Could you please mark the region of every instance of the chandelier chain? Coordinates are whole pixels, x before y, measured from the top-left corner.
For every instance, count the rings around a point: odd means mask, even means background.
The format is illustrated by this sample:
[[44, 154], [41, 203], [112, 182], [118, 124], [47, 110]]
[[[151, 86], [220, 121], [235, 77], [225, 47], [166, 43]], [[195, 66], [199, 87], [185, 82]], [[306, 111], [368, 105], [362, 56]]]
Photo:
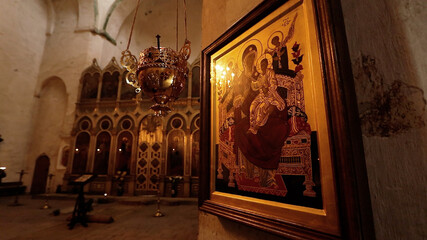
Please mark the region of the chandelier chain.
[[185, 34], [185, 38], [187, 41], [187, 7], [186, 0], [184, 0], [184, 16], [185, 14], [184, 18]]
[[178, 40], [179, 26], [178, 22], [179, 18], [179, 0], [176, 0], [176, 49], [178, 52]]
[[129, 48], [130, 45], [133, 32], [134, 26], [136, 19], [137, 14], [140, 2], [140, 0], [138, 0], [137, 3], [135, 12], [131, 28], [129, 39], [127, 45], [126, 51], [130, 49]]

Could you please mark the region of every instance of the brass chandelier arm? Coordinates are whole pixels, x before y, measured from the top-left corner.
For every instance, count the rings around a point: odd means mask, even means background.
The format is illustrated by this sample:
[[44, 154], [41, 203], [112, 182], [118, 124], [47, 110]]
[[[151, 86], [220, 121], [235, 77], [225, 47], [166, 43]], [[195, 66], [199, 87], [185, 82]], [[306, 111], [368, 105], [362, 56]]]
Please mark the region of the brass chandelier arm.
[[139, 89], [138, 80], [137, 82], [136, 76], [137, 64], [137, 59], [129, 50], [130, 45], [133, 33], [134, 26], [136, 21], [136, 18], [138, 11], [140, 3], [140, 0], [138, 0], [136, 6], [130, 33], [126, 49], [122, 52], [122, 56], [120, 60], [121, 65], [126, 68], [126, 69], [129, 73], [126, 76], [126, 82], [130, 85], [138, 89]]

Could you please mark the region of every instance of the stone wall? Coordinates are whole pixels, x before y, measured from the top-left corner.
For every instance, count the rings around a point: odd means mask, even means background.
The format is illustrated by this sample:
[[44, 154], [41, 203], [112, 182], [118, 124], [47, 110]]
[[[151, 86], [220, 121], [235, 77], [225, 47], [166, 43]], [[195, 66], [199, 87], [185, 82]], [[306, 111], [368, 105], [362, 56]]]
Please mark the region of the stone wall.
[[[423, 239], [427, 236], [425, 212], [425, 192], [427, 156], [427, 143], [426, 114], [425, 110], [427, 85], [427, 69], [425, 60], [427, 39], [425, 23], [427, 19], [426, 2], [421, 0], [411, 1], [388, 0], [384, 1], [368, 1], [342, 0], [343, 11], [358, 100], [372, 204], [377, 239]], [[260, 1], [205, 1], [203, 3], [202, 28], [202, 50], [217, 38], [236, 21], [256, 6]], [[202, 212], [199, 215], [199, 239], [247, 239], [260, 238], [271, 239], [270, 235], [212, 215]]]
[[427, 66], [426, 60], [427, 28], [425, 24], [427, 20], [427, 3], [421, 0], [351, 1], [342, 1], [343, 10], [359, 108], [371, 196], [377, 239], [423, 239], [427, 237], [426, 200], [427, 140], [426, 116]]
[[19, 178], [18, 172], [25, 167], [26, 153], [31, 143], [29, 137], [32, 131], [33, 105], [35, 98], [35, 89], [38, 78], [40, 65], [42, 60], [44, 48], [46, 40], [47, 18], [47, 10], [45, 2], [42, 0], [31, 1], [19, 0], [4, 2], [0, 9], [0, 70], [1, 74], [0, 85], [0, 133], [4, 141], [0, 143], [0, 166], [7, 166], [6, 170], [7, 176], [3, 182], [18, 181]]
[[[70, 136], [75, 113], [75, 104], [77, 100], [80, 77], [82, 72], [92, 61], [92, 59], [100, 56], [102, 43], [106, 40], [87, 31], [77, 31], [77, 26], [79, 14], [79, 6], [77, 1], [53, 1], [49, 3], [54, 13], [50, 21], [52, 25], [52, 30], [46, 38], [42, 61], [39, 66], [40, 70], [35, 91], [41, 100], [46, 99], [52, 99], [56, 98], [54, 102], [44, 101], [34, 101], [33, 108], [36, 113], [36, 118], [33, 122], [33, 133], [28, 136], [35, 144], [31, 144], [27, 153], [25, 168], [28, 174], [24, 176], [24, 184], [28, 186], [27, 190], [31, 188], [31, 183], [35, 165], [35, 161], [42, 153], [47, 154], [50, 160], [50, 168], [49, 172], [55, 175], [50, 186], [54, 189], [58, 184], [62, 184], [62, 180], [65, 169], [58, 169], [59, 153], [61, 148], [65, 145], [69, 144]], [[56, 79], [64, 84], [64, 88], [56, 87], [47, 88], [50, 90], [44, 92], [44, 85], [51, 79]], [[58, 110], [52, 114], [52, 109]], [[58, 97], [63, 95], [63, 99]]]

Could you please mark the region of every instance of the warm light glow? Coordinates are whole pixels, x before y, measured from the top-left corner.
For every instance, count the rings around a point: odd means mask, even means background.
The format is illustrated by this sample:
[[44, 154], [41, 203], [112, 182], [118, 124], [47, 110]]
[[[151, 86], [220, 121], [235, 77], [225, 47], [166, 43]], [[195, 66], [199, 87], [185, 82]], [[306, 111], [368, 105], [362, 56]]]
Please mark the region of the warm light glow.
[[[169, 102], [174, 102], [179, 96], [184, 89], [185, 84], [188, 80], [188, 69], [187, 65], [191, 52], [191, 43], [187, 38], [187, 18], [186, 11], [184, 11], [185, 35], [185, 39], [184, 44], [180, 50], [175, 50], [165, 47], [160, 47], [160, 35], [156, 35], [157, 41], [157, 47], [150, 47], [145, 49], [140, 52], [139, 59], [130, 52], [129, 49], [140, 0], [138, 2], [134, 15], [131, 29], [126, 50], [122, 51], [122, 55], [120, 59], [120, 63], [128, 72], [126, 75], [126, 83], [136, 88], [135, 92], [138, 93], [142, 90], [145, 95], [152, 99], [154, 103], [150, 108], [154, 111], [156, 116], [164, 116], [172, 110], [168, 105]], [[186, 9], [186, 1], [184, 0], [184, 9]], [[178, 6], [176, 15], [178, 18]], [[176, 33], [178, 37], [178, 27]], [[178, 39], [176, 40], [178, 45]]]
[[0, 167], [0, 170], [6, 170], [6, 167]]
[[74, 150], [77, 152], [80, 150], [77, 148]]
[[117, 150], [121, 152], [123, 150], [120, 148]]
[[97, 150], [98, 152], [101, 151], [99, 148]]
[[107, 197], [107, 193], [104, 193], [104, 197]]

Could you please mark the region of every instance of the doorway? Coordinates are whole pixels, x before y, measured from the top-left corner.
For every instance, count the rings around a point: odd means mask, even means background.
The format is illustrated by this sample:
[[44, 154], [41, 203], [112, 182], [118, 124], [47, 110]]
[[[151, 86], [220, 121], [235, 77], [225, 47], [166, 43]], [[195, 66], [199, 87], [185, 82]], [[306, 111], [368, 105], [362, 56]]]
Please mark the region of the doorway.
[[37, 158], [34, 170], [30, 194], [40, 194], [45, 193], [46, 189], [46, 185], [49, 171], [50, 161], [49, 157], [45, 155], [42, 155]]

